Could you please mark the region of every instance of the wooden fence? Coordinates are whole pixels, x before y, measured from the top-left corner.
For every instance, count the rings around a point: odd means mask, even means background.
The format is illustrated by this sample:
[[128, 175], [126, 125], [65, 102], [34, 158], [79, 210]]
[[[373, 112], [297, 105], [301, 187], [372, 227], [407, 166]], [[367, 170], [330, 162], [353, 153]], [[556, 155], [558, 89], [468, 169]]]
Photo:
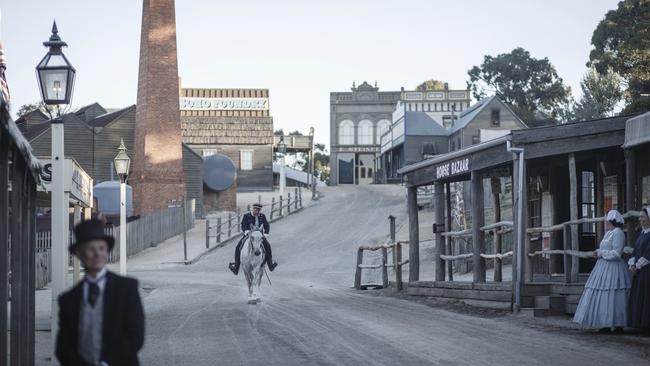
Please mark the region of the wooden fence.
[[[194, 227], [194, 199], [187, 201], [184, 206], [186, 211], [183, 215], [183, 206], [171, 207], [156, 211], [151, 214], [130, 222], [126, 223], [127, 256], [131, 256], [177, 235]], [[36, 257], [36, 289], [44, 288], [51, 279], [51, 232], [36, 232]], [[113, 249], [109, 254], [108, 263], [119, 263], [120, 253], [120, 226], [116, 227], [106, 227], [105, 232], [115, 238], [115, 244]], [[70, 244], [75, 240], [72, 229], [69, 234]], [[69, 256], [69, 266], [73, 263], [72, 256]]]
[[[402, 245], [408, 245], [408, 241], [399, 241], [394, 243], [376, 246], [359, 246], [357, 253], [357, 261], [355, 275], [355, 282], [354, 286], [358, 290], [367, 288], [367, 285], [362, 285], [361, 281], [362, 277], [362, 270], [367, 269], [381, 269], [382, 284], [381, 287], [386, 288], [389, 286], [388, 272], [388, 268], [392, 267], [395, 272], [396, 290], [401, 291], [403, 286], [402, 277], [402, 267], [409, 263], [409, 259], [402, 261]], [[376, 251], [381, 249], [382, 257], [382, 261], [378, 264], [363, 264], [363, 257], [364, 251]], [[388, 263], [388, 250], [392, 250], [392, 263]]]
[[[229, 213], [227, 219], [219, 218], [210, 220], [206, 220], [205, 244], [207, 249], [211, 248], [212, 237], [218, 246], [223, 242], [240, 235], [241, 231], [240, 222], [241, 224], [242, 213], [237, 214]], [[297, 211], [303, 208], [302, 195], [302, 189], [294, 188], [294, 194], [288, 193], [286, 199], [280, 194], [277, 201], [273, 196], [271, 203], [263, 204], [261, 212], [268, 216], [270, 221], [274, 221]], [[246, 208], [250, 211], [251, 205]]]

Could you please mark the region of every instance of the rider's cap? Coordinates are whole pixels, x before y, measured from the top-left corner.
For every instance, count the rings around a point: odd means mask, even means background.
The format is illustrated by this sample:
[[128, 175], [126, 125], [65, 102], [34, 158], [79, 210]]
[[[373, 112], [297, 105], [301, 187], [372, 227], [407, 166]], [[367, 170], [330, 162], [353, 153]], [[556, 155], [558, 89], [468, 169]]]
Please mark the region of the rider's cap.
[[257, 208], [261, 209], [263, 207], [262, 204], [256, 203], [252, 205], [253, 208]]

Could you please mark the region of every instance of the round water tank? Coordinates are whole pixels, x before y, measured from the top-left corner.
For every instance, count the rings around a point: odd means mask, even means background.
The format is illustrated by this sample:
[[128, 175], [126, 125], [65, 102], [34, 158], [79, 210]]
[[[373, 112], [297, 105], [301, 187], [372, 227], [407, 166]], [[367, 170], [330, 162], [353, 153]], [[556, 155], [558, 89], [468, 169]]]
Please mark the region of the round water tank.
[[[97, 211], [105, 215], [120, 215], [120, 181], [106, 181], [93, 186], [93, 194], [97, 201]], [[133, 215], [132, 196], [132, 187], [126, 184], [126, 212], [128, 217]]]
[[203, 167], [203, 180], [204, 184], [209, 190], [217, 192], [223, 191], [231, 187], [236, 177], [236, 169], [234, 164], [230, 158], [222, 154], [215, 154], [204, 158]]

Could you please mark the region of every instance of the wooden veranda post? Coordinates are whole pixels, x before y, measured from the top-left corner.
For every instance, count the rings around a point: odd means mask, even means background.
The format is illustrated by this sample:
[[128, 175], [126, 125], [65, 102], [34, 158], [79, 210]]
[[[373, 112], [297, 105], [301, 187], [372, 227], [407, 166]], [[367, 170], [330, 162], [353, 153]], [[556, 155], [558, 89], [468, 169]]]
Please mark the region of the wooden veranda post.
[[481, 175], [478, 171], [471, 171], [471, 188], [472, 210], [472, 230], [473, 252], [473, 282], [485, 282], [486, 278], [485, 263], [485, 259], [480, 254], [485, 252], [485, 242], [484, 233], [481, 229], [484, 224], [484, 198], [483, 179]]
[[434, 218], [435, 246], [436, 244], [435, 250], [436, 256], [434, 261], [435, 265], [435, 281], [445, 281], [445, 261], [440, 257], [446, 253], [445, 248], [445, 240], [442, 235], [442, 229], [445, 225], [444, 208], [444, 186], [442, 183], [436, 182], [434, 186], [434, 208], [435, 214]]
[[[494, 222], [501, 222], [501, 204], [500, 200], [501, 186], [501, 182], [499, 178], [491, 178], [491, 188], [493, 197], [494, 217]], [[502, 260], [498, 258], [495, 258], [494, 267], [494, 282], [502, 282]], [[502, 236], [500, 233], [501, 229], [497, 228], [494, 232], [494, 243], [495, 253], [499, 254], [502, 253]]]
[[[445, 231], [449, 233], [452, 229], [452, 220], [451, 197], [451, 183], [446, 183], [446, 214]], [[453, 281], [453, 261], [447, 261], [447, 276], [448, 281]], [[452, 246], [452, 238], [448, 236], [445, 238], [446, 246], [446, 252], [449, 255], [453, 255]]]
[[[626, 177], [625, 188], [625, 210], [627, 211], [639, 209], [636, 202], [637, 195], [636, 186], [637, 177], [636, 170], [636, 152], [632, 149], [626, 149], [625, 152]], [[627, 243], [634, 243], [637, 238], [637, 233], [635, 230], [635, 220], [627, 220]]]
[[402, 246], [400, 242], [397, 242], [395, 248], [395, 260], [394, 265], [396, 276], [396, 281], [397, 291], [401, 291], [403, 287], [402, 284], [402, 267], [400, 263], [402, 262]]
[[407, 203], [408, 202], [409, 232], [409, 282], [419, 281], [419, 221], [418, 216], [417, 193], [417, 187], [408, 187]]
[[[573, 221], [578, 219], [578, 187], [575, 153], [570, 153], [568, 160], [569, 164], [570, 194], [570, 220]], [[578, 251], [579, 249], [579, 240], [578, 225], [571, 225], [571, 250]], [[572, 263], [571, 268], [571, 282], [575, 283], [578, 281], [579, 265], [579, 258], [576, 256], [572, 256], [571, 259]]]

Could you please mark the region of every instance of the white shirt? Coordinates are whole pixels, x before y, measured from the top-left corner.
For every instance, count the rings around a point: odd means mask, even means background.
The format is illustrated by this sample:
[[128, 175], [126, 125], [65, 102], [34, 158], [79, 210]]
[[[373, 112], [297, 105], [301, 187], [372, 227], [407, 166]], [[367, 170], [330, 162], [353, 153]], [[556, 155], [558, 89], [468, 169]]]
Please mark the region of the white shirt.
[[[106, 275], [107, 271], [104, 267], [94, 278], [87, 274], [82, 285], [83, 292], [79, 320], [79, 355], [88, 363], [92, 365], [97, 365], [101, 363], [102, 334], [103, 322], [104, 291], [106, 282]], [[89, 302], [89, 283], [96, 283], [99, 289], [99, 293], [94, 306], [91, 306]]]

